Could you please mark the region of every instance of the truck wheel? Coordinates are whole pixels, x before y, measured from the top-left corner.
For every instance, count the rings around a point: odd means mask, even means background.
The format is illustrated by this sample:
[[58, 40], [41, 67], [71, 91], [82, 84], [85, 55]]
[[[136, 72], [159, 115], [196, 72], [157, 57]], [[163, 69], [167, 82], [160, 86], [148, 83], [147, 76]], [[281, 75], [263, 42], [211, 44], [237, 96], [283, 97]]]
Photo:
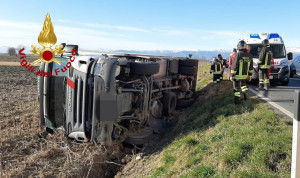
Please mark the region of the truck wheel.
[[180, 60], [179, 62], [179, 66], [190, 67], [198, 66], [198, 60], [186, 59], [188, 60]]
[[177, 103], [177, 98], [175, 93], [173, 92], [168, 92], [164, 95], [163, 100], [163, 108], [164, 114], [168, 116], [169, 115], [173, 114], [175, 111]]
[[132, 74], [143, 75], [151, 75], [155, 74], [159, 72], [159, 63], [151, 62], [153, 63], [139, 62], [134, 62], [130, 63], [130, 71]]
[[185, 75], [193, 75], [197, 74], [197, 68], [195, 67], [184, 67], [180, 66], [179, 69], [179, 73]]
[[126, 138], [124, 142], [128, 144], [137, 145], [142, 145], [149, 142], [150, 139], [153, 133], [153, 130], [149, 128], [144, 128], [146, 129], [142, 129], [137, 132], [133, 133], [128, 133], [128, 137]]
[[193, 104], [194, 100], [195, 99], [182, 99], [177, 101], [177, 106], [180, 108], [185, 108]]

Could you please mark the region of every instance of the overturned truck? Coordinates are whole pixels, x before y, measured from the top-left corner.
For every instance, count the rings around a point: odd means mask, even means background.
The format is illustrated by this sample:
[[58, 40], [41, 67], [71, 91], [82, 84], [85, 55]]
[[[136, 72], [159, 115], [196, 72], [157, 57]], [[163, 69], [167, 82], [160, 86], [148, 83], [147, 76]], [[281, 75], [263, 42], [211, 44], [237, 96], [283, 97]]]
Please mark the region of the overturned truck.
[[38, 77], [38, 85], [40, 109], [40, 117], [41, 125], [46, 127], [48, 131], [59, 130], [63, 130], [68, 137], [84, 142], [90, 140], [94, 140], [104, 145], [111, 145], [117, 142], [125, 142], [131, 144], [144, 144], [153, 132], [166, 132], [176, 121], [176, 117], [173, 116], [177, 107], [186, 107], [194, 101], [198, 67], [198, 61], [186, 58], [132, 54], [104, 54], [96, 56], [85, 56], [76, 54], [76, 56], [70, 67], [64, 72], [57, 72], [70, 60], [69, 58], [74, 50], [78, 51], [78, 45], [68, 45], [64, 47], [65, 53], [61, 56], [56, 58], [62, 62], [62, 66], [55, 63], [42, 63], [40, 67], [44, 74], [50, 74], [52, 77], [45, 75]]

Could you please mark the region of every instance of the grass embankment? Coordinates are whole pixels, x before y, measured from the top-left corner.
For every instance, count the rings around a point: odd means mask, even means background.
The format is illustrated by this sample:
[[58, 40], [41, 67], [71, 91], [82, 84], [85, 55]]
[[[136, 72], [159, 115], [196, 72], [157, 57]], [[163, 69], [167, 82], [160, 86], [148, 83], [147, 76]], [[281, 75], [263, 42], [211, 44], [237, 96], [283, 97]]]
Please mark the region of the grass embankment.
[[199, 99], [193, 106], [183, 111], [180, 115], [180, 120], [174, 131], [177, 135], [173, 141], [158, 154], [159, 161], [148, 158], [147, 163], [150, 164], [154, 161], [157, 163], [151, 171], [147, 171], [146, 176], [153, 177], [290, 177], [292, 137], [292, 127], [290, 123], [277, 115], [267, 106], [254, 97], [251, 97], [248, 101], [244, 101], [241, 105], [234, 105], [231, 82], [225, 80], [220, 84], [211, 84], [212, 77], [209, 73], [209, 64], [201, 61], [199, 69], [200, 82], [198, 81], [198, 89]]

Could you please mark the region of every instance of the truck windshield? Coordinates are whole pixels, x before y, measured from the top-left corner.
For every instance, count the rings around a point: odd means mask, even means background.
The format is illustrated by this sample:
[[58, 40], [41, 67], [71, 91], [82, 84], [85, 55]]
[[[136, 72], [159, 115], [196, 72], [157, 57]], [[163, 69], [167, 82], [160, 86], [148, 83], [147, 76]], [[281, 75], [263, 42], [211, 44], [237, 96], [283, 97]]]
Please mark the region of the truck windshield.
[[[286, 56], [285, 46], [282, 44], [271, 44], [270, 46], [272, 50], [273, 54], [273, 57], [276, 58], [285, 58]], [[262, 45], [260, 44], [253, 44], [249, 45], [250, 47], [250, 53], [254, 58], [258, 58], [259, 56], [259, 54], [262, 48]]]

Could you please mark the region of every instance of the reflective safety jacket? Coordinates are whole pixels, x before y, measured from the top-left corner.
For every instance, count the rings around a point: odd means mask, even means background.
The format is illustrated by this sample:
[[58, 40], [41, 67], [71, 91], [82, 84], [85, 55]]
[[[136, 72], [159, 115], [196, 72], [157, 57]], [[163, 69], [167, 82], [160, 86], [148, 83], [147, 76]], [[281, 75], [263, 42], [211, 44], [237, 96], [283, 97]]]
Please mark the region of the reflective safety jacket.
[[232, 65], [231, 74], [233, 78], [239, 80], [243, 80], [247, 79], [247, 77], [252, 75], [253, 71], [253, 60], [250, 54], [248, 54], [246, 50], [239, 50], [239, 51], [235, 56]]
[[272, 66], [270, 66], [273, 55], [273, 54], [270, 47], [263, 47], [260, 52], [259, 57], [259, 59], [258, 64], [260, 69], [268, 69]]
[[216, 74], [221, 74], [222, 72], [222, 63], [219, 61], [215, 62], [214, 61], [211, 65], [211, 73]]

